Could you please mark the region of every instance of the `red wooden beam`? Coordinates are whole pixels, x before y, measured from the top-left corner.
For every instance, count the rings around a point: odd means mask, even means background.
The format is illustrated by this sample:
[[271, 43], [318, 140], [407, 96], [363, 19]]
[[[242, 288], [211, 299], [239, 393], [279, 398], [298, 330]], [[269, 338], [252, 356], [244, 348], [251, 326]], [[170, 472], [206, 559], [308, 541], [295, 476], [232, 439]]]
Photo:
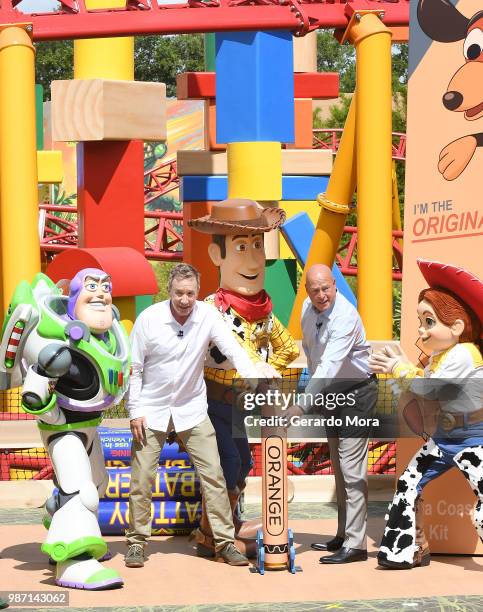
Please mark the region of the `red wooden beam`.
[[390, 1], [368, 0], [321, 0], [313, 2], [301, 2], [297, 0], [271, 0], [272, 4], [245, 5], [229, 4], [229, 0], [214, 0], [204, 3], [193, 0], [181, 5], [157, 4], [157, 0], [152, 0], [152, 6], [148, 6], [147, 2], [130, 3], [128, 9], [119, 9], [86, 11], [83, 0], [79, 0], [77, 6], [64, 2], [62, 12], [42, 14], [24, 14], [14, 8], [16, 0], [2, 0], [0, 10], [0, 24], [32, 24], [34, 41], [160, 34], [172, 34], [246, 30], [290, 30], [302, 34], [308, 31], [321, 28], [345, 28], [349, 22], [345, 9], [348, 4], [356, 10], [378, 10], [387, 26], [407, 26], [409, 22], [409, 0]]
[[[328, 99], [337, 98], [339, 94], [339, 77], [338, 73], [307, 73], [294, 73], [294, 98]], [[211, 99], [216, 98], [216, 74], [213, 72], [188, 72], [177, 75], [177, 97], [179, 100], [190, 99]]]

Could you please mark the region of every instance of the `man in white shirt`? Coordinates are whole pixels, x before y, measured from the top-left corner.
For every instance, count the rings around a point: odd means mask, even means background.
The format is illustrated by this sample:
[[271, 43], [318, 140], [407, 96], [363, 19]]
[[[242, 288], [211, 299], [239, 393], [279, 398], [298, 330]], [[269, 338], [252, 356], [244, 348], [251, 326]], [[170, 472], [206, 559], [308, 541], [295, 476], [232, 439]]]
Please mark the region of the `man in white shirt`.
[[248, 355], [236, 340], [218, 312], [212, 306], [196, 300], [199, 290], [199, 274], [191, 265], [179, 264], [172, 269], [168, 282], [169, 300], [154, 305], [143, 311], [136, 321], [130, 337], [132, 348], [132, 372], [127, 406], [133, 435], [131, 484], [129, 504], [129, 529], [127, 533], [128, 550], [125, 562], [128, 567], [142, 567], [145, 559], [144, 549], [151, 532], [151, 489], [158, 464], [160, 452], [169, 432], [174, 430], [185, 446], [198, 473], [215, 542], [215, 552], [217, 557], [232, 565], [247, 565], [248, 561], [235, 546], [232, 513], [219, 457], [215, 432], [207, 413], [206, 385], [203, 378], [205, 358], [210, 341], [215, 343], [230, 360], [244, 379], [256, 379], [257, 373]]
[[346, 415], [370, 417], [377, 398], [377, 382], [368, 365], [370, 349], [360, 317], [356, 309], [336, 288], [335, 280], [329, 267], [318, 263], [309, 268], [306, 278], [306, 288], [309, 297], [305, 300], [302, 311], [303, 348], [307, 357], [310, 379], [305, 389], [305, 401], [299, 399], [299, 404], [287, 410], [287, 419], [307, 413], [313, 406], [314, 398], [330, 391], [340, 392], [347, 400], [346, 406], [354, 405], [347, 413], [344, 408], [324, 409], [323, 416], [342, 417], [342, 426], [326, 426], [331, 460], [335, 476], [338, 510], [338, 527], [336, 536], [327, 542], [311, 544], [314, 550], [335, 552], [335, 554], [321, 558], [320, 563], [343, 563], [367, 560], [366, 532], [367, 512], [367, 467], [369, 430], [364, 427], [346, 427]]

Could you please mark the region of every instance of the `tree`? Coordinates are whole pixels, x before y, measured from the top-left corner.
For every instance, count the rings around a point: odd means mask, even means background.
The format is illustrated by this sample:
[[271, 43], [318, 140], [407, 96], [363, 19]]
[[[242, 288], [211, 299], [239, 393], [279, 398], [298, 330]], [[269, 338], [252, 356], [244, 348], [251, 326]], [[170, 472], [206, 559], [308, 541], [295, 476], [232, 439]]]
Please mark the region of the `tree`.
[[200, 33], [193, 35], [155, 36], [137, 37], [135, 43], [135, 79], [142, 81], [154, 81], [166, 83], [167, 89], [167, 96], [176, 97], [176, 78], [177, 74], [190, 71], [204, 71], [204, 52], [203, 37]]
[[[204, 54], [203, 37], [200, 33], [194, 35], [156, 36], [144, 36], [135, 38], [135, 79], [139, 81], [164, 82], [167, 87], [167, 97], [176, 97], [176, 77], [179, 73], [189, 71], [204, 71]], [[44, 91], [44, 99], [50, 100], [50, 84], [52, 80], [73, 79], [73, 41], [68, 41], [36, 42], [36, 82], [42, 84]]]
[[320, 72], [339, 72], [339, 86], [340, 92], [346, 93], [355, 91], [355, 50], [353, 46], [348, 44], [341, 45], [333, 36], [333, 31], [330, 30], [318, 31], [317, 40], [317, 70]]
[[73, 78], [73, 41], [51, 41], [45, 42], [34, 43], [36, 51], [36, 59], [35, 63], [36, 73], [36, 83], [41, 84], [43, 87], [45, 100], [50, 100], [50, 83], [54, 80], [64, 80]]

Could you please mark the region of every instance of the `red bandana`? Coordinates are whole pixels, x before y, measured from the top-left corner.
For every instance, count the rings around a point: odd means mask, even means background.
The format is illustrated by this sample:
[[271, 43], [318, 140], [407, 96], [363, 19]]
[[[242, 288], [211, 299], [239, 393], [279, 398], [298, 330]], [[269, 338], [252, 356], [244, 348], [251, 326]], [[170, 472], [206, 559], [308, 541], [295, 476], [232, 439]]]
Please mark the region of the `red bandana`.
[[219, 288], [216, 292], [214, 302], [216, 307], [221, 309], [224, 314], [230, 306], [246, 320], [250, 322], [256, 321], [267, 317], [271, 312], [273, 307], [272, 302], [268, 294], [263, 290], [253, 296], [244, 296], [226, 289]]

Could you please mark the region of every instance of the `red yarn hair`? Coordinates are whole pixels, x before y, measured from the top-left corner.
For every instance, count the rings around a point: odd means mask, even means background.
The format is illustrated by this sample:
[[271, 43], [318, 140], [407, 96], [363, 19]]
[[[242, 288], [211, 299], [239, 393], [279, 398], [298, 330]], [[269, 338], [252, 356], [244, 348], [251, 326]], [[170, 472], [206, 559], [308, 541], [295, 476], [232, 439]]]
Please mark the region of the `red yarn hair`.
[[474, 343], [481, 347], [481, 336], [482, 330], [480, 321], [472, 309], [455, 294], [445, 289], [433, 288], [428, 288], [421, 291], [419, 295], [418, 302], [425, 300], [432, 306], [438, 319], [446, 326], [450, 326], [458, 319], [462, 320], [464, 324], [464, 330], [459, 339], [460, 343], [469, 342]]

